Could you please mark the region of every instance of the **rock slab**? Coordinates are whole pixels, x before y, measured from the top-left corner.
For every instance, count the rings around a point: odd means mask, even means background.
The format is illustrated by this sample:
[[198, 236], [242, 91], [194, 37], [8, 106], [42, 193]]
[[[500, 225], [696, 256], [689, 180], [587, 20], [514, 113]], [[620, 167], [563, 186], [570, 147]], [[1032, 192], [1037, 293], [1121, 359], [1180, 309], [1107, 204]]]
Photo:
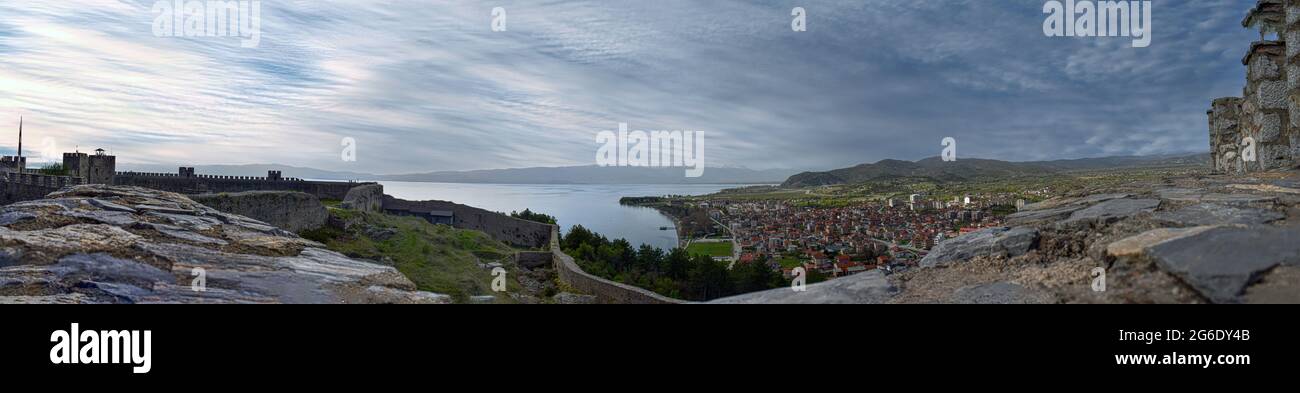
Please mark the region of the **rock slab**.
[[135, 187], [79, 185], [50, 194], [46, 199], [16, 203], [0, 208], [0, 248], [0, 303], [448, 303], [449, 296], [418, 291], [413, 283], [391, 267], [349, 258], [284, 230], [253, 219], [216, 210], [178, 194]]

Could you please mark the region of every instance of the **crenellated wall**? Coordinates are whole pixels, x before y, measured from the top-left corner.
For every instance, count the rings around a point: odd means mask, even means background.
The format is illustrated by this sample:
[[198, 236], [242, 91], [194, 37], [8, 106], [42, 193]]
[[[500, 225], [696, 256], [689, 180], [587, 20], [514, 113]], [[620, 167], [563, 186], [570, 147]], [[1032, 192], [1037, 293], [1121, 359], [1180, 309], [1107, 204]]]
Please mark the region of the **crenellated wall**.
[[113, 179], [113, 184], [136, 186], [186, 194], [229, 193], [251, 191], [290, 191], [301, 192], [313, 195], [320, 199], [343, 200], [352, 188], [373, 183], [313, 181], [291, 178], [276, 180], [265, 177], [208, 175], [183, 176], [178, 173], [156, 173], [118, 172]]
[[30, 173], [0, 172], [0, 205], [5, 205], [17, 202], [41, 199], [50, 193], [68, 186], [82, 184], [82, 180], [76, 177], [47, 175]]

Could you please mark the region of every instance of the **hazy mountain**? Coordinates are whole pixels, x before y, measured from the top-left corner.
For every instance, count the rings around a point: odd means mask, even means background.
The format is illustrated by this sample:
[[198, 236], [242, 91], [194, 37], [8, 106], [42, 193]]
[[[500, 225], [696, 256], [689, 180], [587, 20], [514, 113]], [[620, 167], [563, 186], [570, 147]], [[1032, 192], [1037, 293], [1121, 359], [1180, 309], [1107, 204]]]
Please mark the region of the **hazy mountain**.
[[855, 183], [904, 177], [930, 178], [939, 181], [959, 181], [980, 178], [996, 178], [1047, 174], [1066, 171], [1145, 167], [1193, 166], [1208, 164], [1208, 153], [1148, 156], [1129, 156], [1031, 162], [1012, 162], [984, 159], [960, 159], [954, 162], [943, 162], [938, 156], [914, 162], [895, 160], [883, 160], [873, 164], [867, 164], [821, 172], [804, 172], [790, 177], [783, 183], [782, 187], [801, 187]]
[[1104, 169], [1134, 167], [1162, 167], [1208, 165], [1209, 161], [1209, 152], [1203, 153], [1188, 153], [1142, 156], [1122, 156], [1065, 160], [1045, 161], [1036, 163], [1058, 170], [1081, 170]]
[[697, 178], [684, 177], [685, 168], [604, 167], [588, 166], [527, 168], [467, 171], [452, 171], [382, 176], [381, 180], [463, 183], [544, 184], [738, 184], [779, 183], [797, 171], [790, 170], [758, 170], [724, 167], [706, 167], [702, 176]]
[[[268, 170], [280, 170], [285, 177], [328, 180], [378, 180], [424, 182], [509, 184], [773, 184], [781, 182], [798, 171], [790, 170], [756, 170], [728, 167], [706, 167], [703, 176], [696, 178], [684, 177], [684, 168], [599, 167], [595, 166], [549, 167], [465, 171], [445, 171], [410, 174], [386, 175], [339, 171], [332, 171], [275, 164], [247, 164], [243, 165], [195, 165], [196, 173], [237, 176], [266, 176]], [[178, 166], [121, 164], [118, 170], [125, 171], [176, 173]]]

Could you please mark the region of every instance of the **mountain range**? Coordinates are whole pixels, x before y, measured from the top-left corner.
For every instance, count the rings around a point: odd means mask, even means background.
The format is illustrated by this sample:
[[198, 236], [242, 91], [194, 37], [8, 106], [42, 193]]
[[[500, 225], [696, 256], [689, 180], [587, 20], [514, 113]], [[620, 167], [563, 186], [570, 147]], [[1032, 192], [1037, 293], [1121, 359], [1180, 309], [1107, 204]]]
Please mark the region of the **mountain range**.
[[938, 157], [932, 157], [914, 162], [898, 160], [884, 160], [871, 164], [867, 164], [821, 172], [805, 172], [789, 177], [781, 186], [790, 188], [857, 183], [906, 177], [929, 178], [940, 182], [961, 181], [982, 178], [998, 178], [1040, 175], [1073, 171], [1151, 167], [1175, 167], [1205, 165], [1209, 162], [1207, 153], [1143, 156], [1129, 156], [1029, 162], [1013, 162], [985, 159], [961, 159], [947, 163]]

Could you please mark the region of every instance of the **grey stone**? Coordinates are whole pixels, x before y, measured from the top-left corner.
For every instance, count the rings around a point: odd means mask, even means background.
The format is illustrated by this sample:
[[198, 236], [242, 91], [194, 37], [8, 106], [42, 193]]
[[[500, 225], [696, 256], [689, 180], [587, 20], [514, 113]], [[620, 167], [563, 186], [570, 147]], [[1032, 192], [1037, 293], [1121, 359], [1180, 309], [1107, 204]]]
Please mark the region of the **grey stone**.
[[967, 261], [978, 256], [1002, 256], [1013, 257], [1022, 255], [1035, 248], [1039, 239], [1039, 234], [1037, 230], [1029, 227], [1018, 227], [1014, 228], [1000, 227], [986, 229], [974, 232], [942, 242], [927, 254], [920, 263], [921, 267], [926, 268], [947, 265], [953, 263]]
[[1225, 227], [1208, 230], [1196, 235], [1167, 241], [1150, 247], [1147, 252], [1161, 269], [1179, 278], [1209, 300], [1220, 303], [1239, 303], [1242, 292], [1268, 270], [1280, 265], [1297, 266], [1300, 262], [1300, 228], [1288, 227], [1255, 226], [1247, 228]]
[[1025, 225], [1039, 222], [1050, 221], [1054, 221], [1065, 218], [1074, 212], [1083, 209], [1083, 205], [1068, 205], [1034, 210], [1030, 210], [1014, 213], [1007, 217], [1007, 223], [1014, 225]]
[[199, 234], [194, 232], [188, 231], [183, 228], [163, 224], [149, 223], [139, 223], [136, 227], [151, 229], [168, 236], [178, 239], [198, 243], [221, 245], [225, 245], [229, 244], [227, 241]]
[[715, 300], [709, 303], [722, 304], [883, 304], [899, 292], [878, 269], [871, 271], [806, 286], [804, 291], [796, 291], [791, 288], [779, 288]]
[[1038, 291], [1034, 291], [1017, 284], [1005, 282], [986, 284], [963, 287], [954, 292], [948, 303], [963, 304], [1044, 304], [1052, 302], [1050, 296]]
[[1157, 190], [1157, 195], [1162, 199], [1166, 200], [1183, 202], [1233, 204], [1235, 205], [1274, 202], [1276, 198], [1272, 197], [1244, 194], [1213, 193], [1200, 190], [1177, 188], [1166, 188]]
[[112, 211], [123, 212], [135, 214], [138, 210], [108, 201], [95, 198], [92, 198], [88, 200], [90, 204], [103, 210]]
[[590, 295], [581, 295], [568, 292], [562, 292], [552, 297], [553, 302], [557, 304], [593, 304], [598, 303], [598, 299], [594, 296]]
[[1281, 213], [1269, 210], [1250, 208], [1243, 208], [1207, 203], [1188, 206], [1174, 211], [1155, 213], [1154, 218], [1161, 221], [1184, 226], [1248, 224], [1261, 224], [1279, 220], [1286, 217]]
[[496, 297], [491, 295], [478, 295], [474, 296], [469, 296], [469, 303], [484, 304], [490, 304], [496, 302]]
[[58, 214], [65, 216], [90, 220], [105, 224], [117, 226], [128, 226], [137, 222], [134, 214], [118, 211], [90, 210], [73, 210], [59, 213]]
[[32, 213], [18, 211], [20, 212], [8, 212], [0, 213], [0, 226], [11, 225], [19, 222], [36, 218], [36, 215]]
[[1064, 227], [1083, 223], [1102, 224], [1108, 223], [1133, 216], [1139, 213], [1154, 211], [1160, 204], [1160, 200], [1150, 199], [1129, 199], [1125, 198], [1106, 201], [1072, 213], [1068, 219], [1058, 223], [1058, 227]]
[[[221, 221], [211, 217], [158, 212], [153, 210], [148, 210], [144, 216], [161, 218], [172, 225], [182, 227], [188, 230], [203, 231], [211, 230], [216, 226], [221, 224]], [[144, 211], [149, 209], [140, 209]]]
[[151, 286], [155, 282], [170, 282], [175, 281], [175, 277], [171, 274], [162, 270], [157, 267], [131, 260], [120, 259], [104, 253], [94, 254], [75, 254], [62, 258], [50, 270], [61, 276], [74, 275], [83, 275], [90, 280], [130, 283], [139, 286]]
[[[320, 245], [277, 228], [266, 227], [249, 218], [221, 213], [177, 194], [134, 187], [89, 185], [72, 187], [50, 194], [51, 199], [8, 205], [4, 212], [34, 214], [33, 220], [53, 226], [30, 230], [0, 229], [0, 303], [445, 303], [451, 301], [449, 296], [417, 291], [417, 286], [392, 267], [356, 260], [325, 249]], [[70, 214], [97, 218], [106, 224], [64, 224], [65, 220], [50, 220], [48, 216]], [[207, 286], [197, 289], [190, 286], [193, 274], [203, 269]], [[259, 250], [248, 254], [241, 250]], [[155, 231], [138, 231], [144, 227]]]

